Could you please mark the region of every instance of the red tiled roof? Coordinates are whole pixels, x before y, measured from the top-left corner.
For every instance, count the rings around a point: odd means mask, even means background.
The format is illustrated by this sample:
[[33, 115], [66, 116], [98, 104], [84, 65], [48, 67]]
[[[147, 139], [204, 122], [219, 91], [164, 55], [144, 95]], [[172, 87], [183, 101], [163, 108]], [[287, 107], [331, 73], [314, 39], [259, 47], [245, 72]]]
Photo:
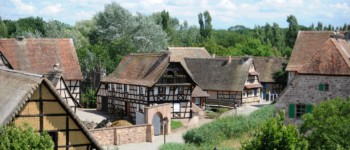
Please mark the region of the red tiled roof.
[[26, 71], [39, 74], [46, 74], [52, 69], [55, 64], [59, 63], [59, 69], [62, 70], [63, 77], [67, 80], [82, 80], [82, 74], [72, 39], [64, 39], [42, 38], [38, 39], [32, 38], [25, 38], [21, 40], [17, 40], [13, 38], [10, 39], [0, 39], [0, 50], [15, 70], [19, 70]]
[[287, 71], [298, 71], [303, 65], [309, 61], [314, 54], [322, 48], [323, 43], [329, 39], [333, 33], [333, 31], [299, 31], [290, 59], [286, 68]]
[[337, 39], [331, 38], [325, 42], [322, 46], [321, 50], [320, 50], [314, 55], [312, 57], [299, 71], [299, 73], [304, 74], [315, 74], [336, 75], [350, 75], [350, 45], [346, 40], [342, 39]]

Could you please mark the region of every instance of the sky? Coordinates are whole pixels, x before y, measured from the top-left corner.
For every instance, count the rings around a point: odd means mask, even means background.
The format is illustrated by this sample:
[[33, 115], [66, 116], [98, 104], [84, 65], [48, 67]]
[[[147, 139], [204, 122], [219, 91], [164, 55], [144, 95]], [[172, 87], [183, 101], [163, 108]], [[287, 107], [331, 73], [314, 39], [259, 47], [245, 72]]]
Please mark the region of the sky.
[[164, 10], [168, 11], [171, 17], [176, 17], [181, 23], [185, 20], [191, 25], [198, 25], [198, 14], [207, 10], [209, 11], [212, 18], [212, 24], [214, 29], [227, 29], [232, 26], [237, 25], [243, 25], [252, 28], [256, 25], [264, 25], [267, 23], [271, 24], [274, 22], [278, 23], [281, 27], [287, 27], [288, 23], [286, 22], [287, 16], [293, 14], [297, 19], [299, 24], [309, 26], [313, 23], [317, 25], [318, 20], [324, 24], [331, 24], [335, 26], [343, 26], [345, 23], [350, 24], [350, 0], [0, 0], [0, 16], [4, 19], [18, 20], [16, 19], [32, 16], [38, 16], [47, 21], [51, 19], [58, 20], [67, 24], [74, 25], [77, 21], [90, 19], [98, 12], [103, 11], [104, 5], [115, 1], [128, 10], [133, 14], [140, 13], [147, 15]]

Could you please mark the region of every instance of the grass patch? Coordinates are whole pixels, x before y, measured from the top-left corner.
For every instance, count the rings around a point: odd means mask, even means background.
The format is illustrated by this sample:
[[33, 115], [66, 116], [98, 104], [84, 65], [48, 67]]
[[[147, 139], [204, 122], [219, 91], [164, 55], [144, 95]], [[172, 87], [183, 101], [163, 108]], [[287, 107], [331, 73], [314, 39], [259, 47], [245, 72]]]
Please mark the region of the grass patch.
[[217, 145], [221, 143], [226, 140], [239, 137], [244, 134], [254, 129], [259, 128], [265, 121], [274, 116], [275, 108], [272, 104], [261, 108], [258, 110], [253, 112], [248, 116], [230, 116], [218, 119], [210, 123], [204, 125], [199, 128], [188, 130], [183, 136], [186, 143], [194, 144], [199, 146], [203, 145]]
[[160, 150], [197, 150], [197, 149], [194, 145], [190, 144], [174, 143], [165, 143], [167, 144], [163, 144], [159, 149]]
[[179, 128], [183, 126], [183, 123], [181, 121], [171, 120], [171, 129], [175, 129]]

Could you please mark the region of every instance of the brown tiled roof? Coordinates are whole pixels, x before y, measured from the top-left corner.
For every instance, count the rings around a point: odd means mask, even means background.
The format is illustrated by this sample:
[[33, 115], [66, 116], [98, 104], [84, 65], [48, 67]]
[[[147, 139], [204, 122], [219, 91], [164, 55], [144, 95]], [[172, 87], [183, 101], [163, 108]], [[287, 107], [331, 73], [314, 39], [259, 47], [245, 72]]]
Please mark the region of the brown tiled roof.
[[101, 82], [108, 82], [126, 84], [141, 85], [149, 87], [153, 86], [158, 80], [166, 69], [170, 62], [170, 58], [169, 54], [165, 53], [139, 53], [137, 54], [130, 54], [124, 57], [115, 70], [111, 74], [104, 78], [103, 78]]
[[284, 66], [285, 64], [286, 66], [287, 61], [285, 58], [281, 57], [254, 57], [253, 60], [254, 65], [256, 70], [259, 74], [259, 81], [262, 82], [275, 82], [273, 76], [273, 74], [279, 71], [282, 71]]
[[0, 127], [6, 125], [12, 121], [16, 114], [20, 113], [19, 112], [30, 98], [35, 91], [39, 86], [40, 84], [44, 84], [48, 86], [49, 91], [51, 92], [61, 105], [65, 111], [67, 111], [70, 116], [73, 120], [86, 136], [98, 149], [102, 149], [102, 148], [86, 128], [75, 114], [63, 100], [54, 87], [50, 81], [43, 77], [43, 75], [33, 74], [27, 72], [14, 70], [4, 69], [0, 68], [0, 111]]
[[329, 39], [333, 33], [333, 31], [299, 31], [290, 59], [286, 68], [287, 71], [298, 71], [304, 64], [308, 62], [315, 53], [322, 48], [323, 43]]
[[299, 71], [299, 73], [304, 74], [314, 74], [335, 75], [350, 75], [350, 45], [346, 40], [342, 39], [338, 39], [330, 38], [323, 44], [321, 49], [314, 55], [312, 57]]
[[241, 91], [244, 89], [244, 85], [248, 76], [249, 69], [252, 64], [252, 59], [238, 60], [232, 60], [229, 64], [228, 58], [185, 58], [185, 62], [191, 71], [194, 76], [195, 80], [203, 90], [213, 90], [236, 91]]
[[191, 96], [194, 97], [209, 97], [209, 94], [201, 89], [199, 86], [197, 86], [193, 89], [192, 94]]
[[72, 39], [60, 39], [42, 38], [38, 39], [32, 38], [27, 38], [19, 40], [12, 38], [10, 39], [0, 39], [0, 51], [2, 52], [13, 68], [13, 69], [18, 70], [26, 71], [39, 74], [46, 74], [57, 63], [59, 64], [59, 68], [63, 71], [63, 77], [68, 80], [82, 80], [82, 74]]

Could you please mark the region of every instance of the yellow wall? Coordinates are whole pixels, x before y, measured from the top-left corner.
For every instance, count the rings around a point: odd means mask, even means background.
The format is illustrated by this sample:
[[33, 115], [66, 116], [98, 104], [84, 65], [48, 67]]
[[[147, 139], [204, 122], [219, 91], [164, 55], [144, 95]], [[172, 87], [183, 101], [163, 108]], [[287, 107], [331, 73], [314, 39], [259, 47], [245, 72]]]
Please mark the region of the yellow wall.
[[[53, 132], [51, 131], [57, 131], [58, 134], [58, 146], [66, 146], [66, 127], [67, 113], [55, 97], [49, 90], [46, 86], [42, 84], [42, 93], [41, 97], [45, 100], [50, 100], [48, 101], [43, 101], [43, 130]], [[27, 123], [31, 125], [36, 131], [40, 131], [40, 116], [39, 118], [40, 110], [40, 102], [36, 101], [28, 101], [24, 106], [20, 112], [18, 113], [19, 117], [15, 118], [14, 122], [17, 125], [21, 125]], [[69, 131], [69, 139], [68, 143], [71, 145], [78, 144], [91, 144], [90, 142], [83, 132], [79, 130], [80, 131]], [[68, 121], [69, 129], [79, 129], [77, 125], [73, 120], [73, 118], [69, 116]], [[30, 98], [30, 100], [39, 100], [40, 97], [39, 92], [39, 87]], [[82, 146], [80, 147], [72, 147], [69, 149], [86, 149], [86, 146]], [[52, 115], [50, 116], [44, 116], [46, 115]], [[51, 116], [53, 115], [59, 115], [57, 116]], [[58, 132], [57, 130], [62, 130]]]

